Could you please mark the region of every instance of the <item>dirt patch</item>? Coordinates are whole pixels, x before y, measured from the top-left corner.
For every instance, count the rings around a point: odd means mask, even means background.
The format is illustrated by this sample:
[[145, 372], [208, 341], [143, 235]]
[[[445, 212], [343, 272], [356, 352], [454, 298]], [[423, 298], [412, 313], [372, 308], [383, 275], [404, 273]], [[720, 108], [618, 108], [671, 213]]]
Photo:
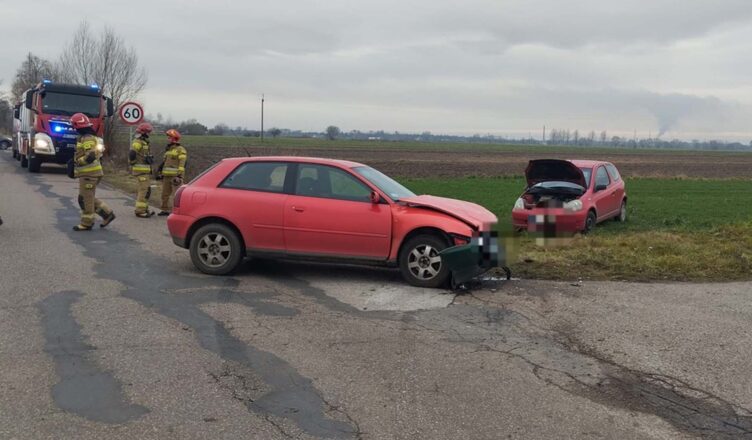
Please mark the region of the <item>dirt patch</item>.
[[494, 176], [521, 175], [529, 160], [556, 157], [571, 159], [592, 159], [609, 161], [615, 164], [625, 177], [670, 177], [707, 178], [752, 178], [752, 154], [699, 152], [660, 153], [623, 150], [607, 154], [577, 150], [571, 154], [555, 154], [535, 151], [532, 146], [530, 152], [508, 151], [476, 151], [468, 149], [460, 151], [451, 151], [417, 147], [406, 150], [379, 148], [368, 149], [362, 148], [352, 149], [344, 145], [333, 148], [248, 147], [211, 147], [191, 146], [190, 151], [189, 175], [195, 175], [213, 163], [225, 157], [271, 155], [307, 156], [342, 159], [365, 163], [393, 176], [422, 178], [428, 177]]

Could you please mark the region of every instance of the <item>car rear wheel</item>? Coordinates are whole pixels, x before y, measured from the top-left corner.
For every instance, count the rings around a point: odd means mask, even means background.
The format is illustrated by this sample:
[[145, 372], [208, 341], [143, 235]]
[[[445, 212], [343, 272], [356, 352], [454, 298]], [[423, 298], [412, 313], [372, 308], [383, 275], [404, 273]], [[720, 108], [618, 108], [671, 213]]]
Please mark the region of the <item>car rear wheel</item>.
[[586, 234], [590, 233], [595, 226], [597, 221], [596, 213], [592, 210], [588, 212], [585, 222], [585, 225], [583, 231], [581, 233]]
[[439, 255], [440, 252], [448, 247], [447, 243], [440, 238], [433, 235], [419, 235], [412, 238], [404, 245], [400, 254], [399, 263], [401, 273], [404, 279], [410, 284], [418, 287], [437, 288], [446, 285], [450, 274], [447, 266]]
[[224, 224], [215, 223], [203, 226], [193, 235], [190, 245], [190, 253], [193, 264], [202, 272], [213, 275], [222, 275], [229, 274], [237, 268], [242, 260], [242, 249], [241, 242], [236, 232]]
[[9, 148], [10, 148], [11, 144], [9, 141], [5, 140], [1, 141], [0, 142], [0, 149], [5, 150]]
[[627, 219], [627, 207], [626, 200], [622, 200], [621, 207], [619, 213], [614, 219], [618, 222], [625, 222]]

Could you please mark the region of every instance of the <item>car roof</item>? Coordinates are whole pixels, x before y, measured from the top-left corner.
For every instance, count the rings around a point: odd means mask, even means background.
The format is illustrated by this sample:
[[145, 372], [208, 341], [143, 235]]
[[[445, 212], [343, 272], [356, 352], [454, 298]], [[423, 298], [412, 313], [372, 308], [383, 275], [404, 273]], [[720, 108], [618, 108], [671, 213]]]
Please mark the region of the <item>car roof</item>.
[[568, 160], [578, 167], [585, 168], [592, 168], [598, 165], [611, 165], [610, 162], [593, 160]]
[[224, 161], [238, 164], [244, 162], [269, 161], [276, 161], [295, 162], [299, 163], [303, 162], [324, 165], [331, 165], [346, 168], [351, 168], [365, 166], [367, 165], [356, 162], [343, 160], [311, 157], [291, 156], [249, 156], [247, 157], [235, 157], [222, 159]]

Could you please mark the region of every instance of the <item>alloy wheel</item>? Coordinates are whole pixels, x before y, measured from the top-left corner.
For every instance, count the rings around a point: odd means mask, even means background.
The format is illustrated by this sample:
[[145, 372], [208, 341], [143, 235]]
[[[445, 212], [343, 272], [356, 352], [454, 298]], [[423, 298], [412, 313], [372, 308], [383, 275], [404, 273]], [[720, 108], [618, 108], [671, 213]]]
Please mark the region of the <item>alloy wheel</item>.
[[223, 234], [216, 232], [212, 232], [205, 235], [198, 244], [198, 255], [203, 263], [212, 268], [217, 268], [226, 264], [231, 255], [231, 248], [229, 240]]
[[436, 277], [440, 272], [442, 265], [442, 260], [437, 249], [427, 244], [423, 244], [413, 248], [408, 257], [408, 267], [412, 275], [419, 280], [430, 280]]

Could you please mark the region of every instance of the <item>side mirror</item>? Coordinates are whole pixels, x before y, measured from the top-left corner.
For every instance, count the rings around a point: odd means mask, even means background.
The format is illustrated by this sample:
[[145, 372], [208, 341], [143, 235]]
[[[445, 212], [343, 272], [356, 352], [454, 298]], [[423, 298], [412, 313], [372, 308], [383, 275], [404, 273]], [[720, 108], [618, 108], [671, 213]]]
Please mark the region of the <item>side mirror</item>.
[[35, 94], [33, 93], [27, 93], [25, 99], [25, 107], [28, 109], [33, 110], [34, 98]]
[[381, 197], [376, 191], [372, 191], [370, 194], [370, 199], [371, 203], [375, 204], [379, 204], [381, 201]]
[[112, 98], [106, 98], [106, 111], [107, 117], [111, 117], [115, 114], [113, 101]]
[[595, 192], [598, 192], [607, 189], [607, 185], [605, 184], [596, 184], [595, 188]]
[[20, 104], [18, 104], [14, 106], [14, 110], [13, 117], [16, 119], [20, 119]]

